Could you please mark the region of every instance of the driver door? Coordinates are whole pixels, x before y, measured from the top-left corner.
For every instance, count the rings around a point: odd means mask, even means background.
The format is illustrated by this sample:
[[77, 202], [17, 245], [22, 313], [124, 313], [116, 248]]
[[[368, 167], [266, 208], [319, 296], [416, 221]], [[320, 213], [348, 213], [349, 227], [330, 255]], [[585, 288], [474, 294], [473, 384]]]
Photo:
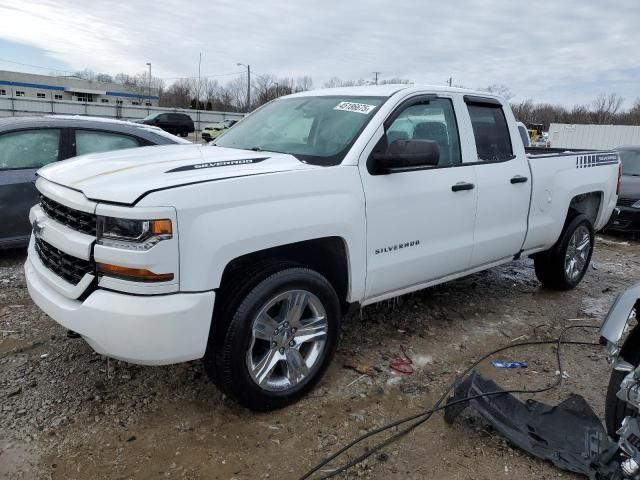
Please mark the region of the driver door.
[[[373, 148], [365, 151], [359, 165], [366, 199], [367, 239], [367, 266], [366, 295], [368, 299], [377, 297], [382, 298], [419, 289], [425, 283], [469, 269], [472, 250], [477, 194], [474, 166], [463, 163], [463, 154], [471, 162], [470, 148], [461, 144], [452, 98], [421, 95], [405, 101], [385, 121], [383, 135]], [[437, 165], [377, 175], [373, 153], [385, 152], [393, 140], [429, 139], [438, 145], [439, 157]]]

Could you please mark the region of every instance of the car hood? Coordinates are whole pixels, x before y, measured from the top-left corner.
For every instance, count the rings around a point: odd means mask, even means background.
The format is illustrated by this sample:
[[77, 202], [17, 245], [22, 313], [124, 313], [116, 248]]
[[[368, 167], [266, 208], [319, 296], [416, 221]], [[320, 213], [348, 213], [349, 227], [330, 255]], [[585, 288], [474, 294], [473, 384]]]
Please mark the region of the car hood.
[[640, 176], [623, 175], [621, 180], [621, 190], [619, 196], [620, 197], [636, 199], [640, 199]]
[[82, 192], [88, 198], [93, 200], [132, 204], [147, 192], [196, 183], [294, 170], [320, 168], [301, 162], [292, 155], [268, 152], [258, 152], [202, 145], [173, 145], [169, 146], [154, 146], [85, 155], [46, 166], [38, 171], [38, 175], [50, 181]]

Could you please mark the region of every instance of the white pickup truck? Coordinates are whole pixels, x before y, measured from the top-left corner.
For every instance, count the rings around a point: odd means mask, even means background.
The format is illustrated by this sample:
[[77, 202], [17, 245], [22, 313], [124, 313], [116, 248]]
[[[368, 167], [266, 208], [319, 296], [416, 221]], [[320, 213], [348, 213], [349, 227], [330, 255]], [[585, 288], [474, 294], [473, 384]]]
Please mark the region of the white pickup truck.
[[347, 310], [411, 292], [526, 256], [533, 256], [538, 277], [548, 288], [567, 289], [576, 286], [589, 268], [595, 231], [605, 226], [616, 204], [620, 162], [615, 152], [548, 153], [536, 156], [526, 154], [509, 104], [494, 95], [451, 88], [386, 85], [310, 91], [281, 98], [255, 111], [210, 145], [152, 147], [83, 156], [40, 169], [37, 182], [42, 201], [29, 212], [33, 230], [25, 269], [28, 288], [35, 303], [56, 321], [79, 334], [99, 353], [138, 364], [166, 364], [203, 358], [208, 375], [225, 392], [253, 410], [269, 410], [287, 405], [307, 393], [323, 375], [336, 349], [341, 318]]

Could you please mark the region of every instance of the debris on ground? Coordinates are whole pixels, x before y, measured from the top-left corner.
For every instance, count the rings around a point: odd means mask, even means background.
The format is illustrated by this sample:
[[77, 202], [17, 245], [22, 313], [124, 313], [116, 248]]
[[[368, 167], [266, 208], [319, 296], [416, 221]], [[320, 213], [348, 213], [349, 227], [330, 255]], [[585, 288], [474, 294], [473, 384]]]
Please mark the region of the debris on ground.
[[513, 369], [528, 368], [528, 362], [524, 361], [511, 361], [491, 360], [490, 363], [493, 367], [501, 369]]
[[351, 369], [362, 375], [374, 376], [378, 373], [375, 368], [365, 363], [354, 360], [349, 360], [342, 365], [346, 368]]
[[470, 397], [468, 402], [459, 403], [448, 407], [445, 412], [445, 419], [450, 425], [468, 406], [472, 407], [512, 444], [531, 455], [551, 462], [563, 470], [584, 475], [592, 480], [622, 478], [613, 476], [621, 468], [611, 459], [618, 448], [616, 443], [609, 438], [600, 420], [593, 410], [582, 396], [573, 394], [556, 406], [552, 406], [530, 399], [523, 402], [497, 385], [494, 381], [486, 379], [479, 374], [474, 373], [456, 387], [454, 396], [449, 399], [448, 405]]

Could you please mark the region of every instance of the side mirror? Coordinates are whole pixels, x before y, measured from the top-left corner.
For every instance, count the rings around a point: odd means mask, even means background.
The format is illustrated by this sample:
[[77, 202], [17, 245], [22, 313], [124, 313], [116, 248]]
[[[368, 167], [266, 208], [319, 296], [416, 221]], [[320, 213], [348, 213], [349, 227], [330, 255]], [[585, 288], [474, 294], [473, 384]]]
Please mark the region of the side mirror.
[[375, 168], [381, 173], [391, 173], [395, 171], [403, 171], [428, 166], [436, 166], [439, 161], [439, 148], [436, 142], [431, 140], [412, 139], [410, 140], [394, 140], [388, 147], [386, 152], [382, 153], [376, 153], [372, 156], [375, 162]]

